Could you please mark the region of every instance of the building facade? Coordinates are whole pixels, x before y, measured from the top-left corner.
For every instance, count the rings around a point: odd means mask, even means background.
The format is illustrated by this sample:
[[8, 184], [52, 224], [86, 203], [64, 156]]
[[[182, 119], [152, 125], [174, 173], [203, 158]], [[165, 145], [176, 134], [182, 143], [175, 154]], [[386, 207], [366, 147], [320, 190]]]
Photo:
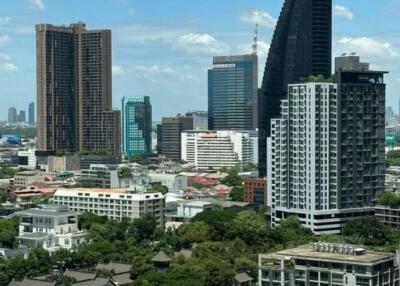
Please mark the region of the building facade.
[[143, 97], [124, 97], [122, 100], [122, 132], [123, 150], [127, 157], [131, 157], [137, 155], [141, 155], [150, 154], [152, 150], [152, 109], [149, 96]]
[[13, 124], [17, 122], [17, 111], [15, 107], [10, 107], [8, 110], [8, 122], [9, 124]]
[[19, 115], [17, 117], [17, 121], [21, 123], [25, 123], [26, 121], [26, 114], [24, 110], [20, 110]]
[[377, 205], [375, 208], [375, 216], [379, 222], [380, 221], [383, 224], [387, 225], [395, 229], [400, 230], [400, 207], [394, 207], [381, 205]]
[[78, 214], [75, 212], [69, 211], [68, 208], [60, 206], [47, 206], [44, 208], [37, 208], [25, 210], [17, 213], [18, 217], [20, 218], [19, 233], [17, 239], [20, 243], [32, 248], [40, 247], [50, 251], [54, 251], [60, 248], [70, 249], [84, 242], [85, 242], [85, 232], [78, 229]]
[[[78, 23], [67, 26], [56, 26], [48, 24], [42, 24], [36, 25], [37, 43], [37, 106], [38, 136], [38, 150], [45, 150], [90, 151], [107, 149], [118, 144], [120, 137], [110, 136], [105, 136], [107, 126], [111, 125], [115, 128], [120, 129], [120, 124], [108, 123], [107, 120], [114, 120], [116, 116], [109, 116], [108, 112], [112, 110], [111, 63], [111, 30], [87, 30], [84, 23]], [[121, 150], [113, 148], [112, 153]]]
[[317, 233], [340, 233], [343, 224], [349, 220], [374, 214], [374, 203], [376, 195], [384, 191], [385, 156], [384, 151], [384, 128], [385, 86], [382, 72], [364, 71], [345, 71], [340, 69], [337, 75], [338, 83], [309, 83], [289, 85], [288, 99], [282, 100], [281, 118], [271, 120], [271, 136], [268, 140], [268, 204], [271, 208], [272, 226], [291, 215], [298, 216], [305, 226]]
[[161, 144], [160, 148], [161, 154], [172, 160], [177, 161], [181, 161], [181, 135], [184, 130], [193, 130], [193, 117], [189, 117], [179, 115], [175, 117], [170, 117], [162, 118], [162, 122], [161, 133], [161, 139], [157, 142]]
[[244, 180], [244, 202], [246, 202], [259, 206], [267, 206], [267, 182], [265, 179], [247, 178], [245, 179]]
[[331, 75], [332, 25], [332, 0], [286, 0], [283, 5], [275, 30], [272, 40], [265, 68], [259, 99], [259, 167], [260, 176], [266, 176], [266, 140], [271, 134], [271, 119], [279, 117], [281, 100], [287, 97], [287, 88], [288, 84], [297, 82], [300, 78], [312, 75], [322, 75], [327, 78]]
[[35, 121], [35, 106], [34, 102], [32, 102], [29, 104], [28, 113], [28, 122], [30, 125], [34, 125]]
[[251, 130], [257, 128], [257, 121], [258, 75], [258, 59], [257, 55], [243, 55], [241, 56], [219, 56], [213, 58], [213, 67], [208, 72], [208, 115], [209, 119], [208, 126], [209, 130]]
[[24, 166], [29, 168], [34, 169], [37, 167], [37, 160], [35, 152], [37, 150], [33, 149], [27, 149], [29, 150], [24, 150], [18, 151], [18, 155], [19, 163], [20, 166]]
[[88, 212], [103, 216], [107, 216], [109, 219], [120, 220], [124, 218], [133, 219], [140, 218], [148, 214], [154, 216], [161, 227], [164, 223], [164, 213], [165, 201], [164, 196], [160, 193], [143, 193], [145, 194], [129, 193], [128, 191], [120, 189], [61, 189], [56, 191], [54, 198], [54, 204], [67, 206], [71, 211], [75, 211], [79, 213]]
[[220, 169], [226, 167], [242, 166], [248, 164], [256, 164], [258, 160], [257, 156], [258, 144], [257, 131], [207, 131], [186, 131], [182, 133], [182, 161], [184, 161], [192, 164], [198, 169], [206, 170], [211, 169]]
[[114, 167], [105, 165], [97, 164], [92, 164], [89, 169], [85, 169], [81, 170], [81, 175], [79, 179], [78, 178], [78, 183], [92, 187], [99, 188], [105, 188], [103, 189], [112, 188], [119, 188], [120, 184], [119, 185], [118, 170]]
[[394, 254], [390, 253], [374, 252], [354, 245], [346, 245], [322, 243], [313, 243], [315, 244], [302, 246], [292, 249], [285, 250], [267, 255], [261, 254], [258, 261], [259, 271], [259, 285], [266, 286], [312, 286], [316, 285], [349, 286], [377, 286], [384, 285], [388, 286], [399, 285], [400, 281], [400, 271], [398, 263]]

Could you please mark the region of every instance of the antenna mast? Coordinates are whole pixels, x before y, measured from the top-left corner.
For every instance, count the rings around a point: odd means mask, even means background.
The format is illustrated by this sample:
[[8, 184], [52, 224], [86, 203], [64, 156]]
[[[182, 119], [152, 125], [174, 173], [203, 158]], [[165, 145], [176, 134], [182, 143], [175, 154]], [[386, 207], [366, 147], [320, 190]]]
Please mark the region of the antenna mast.
[[252, 47], [252, 53], [253, 55], [257, 55], [258, 49], [258, 23], [256, 23], [254, 38], [253, 44]]

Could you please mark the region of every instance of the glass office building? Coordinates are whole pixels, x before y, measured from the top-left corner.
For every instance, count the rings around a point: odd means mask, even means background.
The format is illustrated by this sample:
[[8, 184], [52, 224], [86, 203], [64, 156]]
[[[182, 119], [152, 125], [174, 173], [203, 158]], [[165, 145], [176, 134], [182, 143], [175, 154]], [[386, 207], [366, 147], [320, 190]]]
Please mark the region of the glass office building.
[[123, 149], [126, 156], [131, 157], [137, 155], [149, 154], [151, 151], [152, 133], [151, 135], [152, 127], [152, 109], [149, 96], [143, 97], [124, 97], [122, 100], [122, 122], [123, 136], [122, 134]]

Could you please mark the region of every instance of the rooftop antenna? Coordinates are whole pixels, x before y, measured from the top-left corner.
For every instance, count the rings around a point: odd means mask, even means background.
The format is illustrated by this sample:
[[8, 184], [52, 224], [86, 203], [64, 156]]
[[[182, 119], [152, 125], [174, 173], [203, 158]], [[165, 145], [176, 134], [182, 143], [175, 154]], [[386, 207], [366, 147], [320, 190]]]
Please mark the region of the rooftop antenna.
[[256, 23], [254, 38], [253, 44], [252, 47], [252, 53], [253, 55], [257, 55], [258, 49], [258, 23]]

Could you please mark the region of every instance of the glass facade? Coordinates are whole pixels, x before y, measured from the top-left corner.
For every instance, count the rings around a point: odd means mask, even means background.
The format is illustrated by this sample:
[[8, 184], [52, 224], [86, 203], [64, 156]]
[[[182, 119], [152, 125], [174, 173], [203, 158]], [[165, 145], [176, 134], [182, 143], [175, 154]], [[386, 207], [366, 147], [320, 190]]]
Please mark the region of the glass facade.
[[122, 121], [123, 137], [123, 149], [125, 154], [129, 157], [151, 153], [152, 129], [152, 109], [149, 96], [143, 97], [124, 97], [122, 101], [122, 113], [123, 117]]
[[208, 102], [209, 130], [251, 130], [256, 128], [256, 109], [258, 89], [257, 84], [258, 60], [257, 55], [245, 55], [239, 56], [213, 57], [213, 68], [208, 71]]

